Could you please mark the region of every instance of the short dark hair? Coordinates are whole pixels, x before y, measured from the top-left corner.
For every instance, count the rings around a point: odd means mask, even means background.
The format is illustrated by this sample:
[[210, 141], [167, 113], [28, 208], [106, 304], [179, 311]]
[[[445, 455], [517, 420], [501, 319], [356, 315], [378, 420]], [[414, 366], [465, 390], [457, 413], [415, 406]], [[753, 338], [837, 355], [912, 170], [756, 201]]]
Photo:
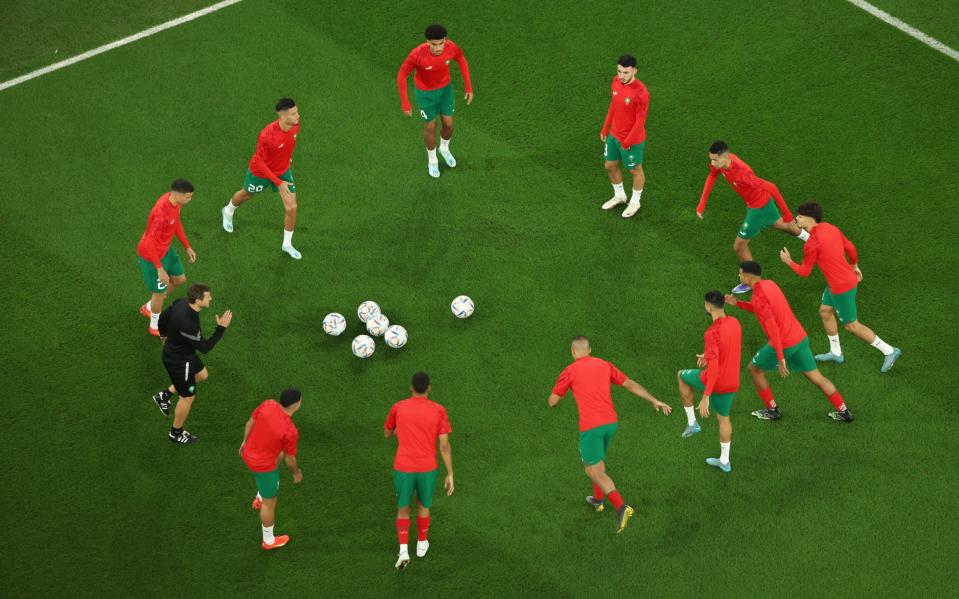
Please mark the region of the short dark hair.
[[707, 292], [704, 297], [705, 301], [713, 306], [717, 308], [723, 308], [725, 305], [725, 299], [723, 295], [720, 291], [716, 290], [712, 290]]
[[729, 146], [724, 141], [718, 140], [712, 143], [709, 148], [709, 153], [714, 154], [721, 154], [725, 153], [729, 151]]
[[301, 400], [301, 390], [294, 388], [287, 388], [280, 393], [280, 404], [284, 407], [289, 407], [297, 403]]
[[425, 30], [425, 38], [428, 40], [440, 40], [446, 38], [448, 34], [447, 30], [442, 24], [435, 23], [428, 26]]
[[192, 183], [185, 179], [176, 179], [171, 185], [170, 190], [175, 192], [182, 193], [189, 193], [194, 191], [194, 187]]
[[637, 67], [637, 60], [634, 55], [625, 54], [620, 56], [617, 60], [617, 64], [620, 66], [626, 67], [628, 68]]
[[754, 261], [744, 261], [739, 265], [744, 274], [749, 274], [757, 276], [761, 276], [762, 270], [761, 266], [758, 262]]
[[813, 218], [817, 223], [821, 222], [823, 217], [823, 211], [821, 205], [815, 202], [807, 202], [798, 206], [796, 212], [800, 215]]
[[189, 303], [194, 303], [202, 299], [206, 293], [210, 291], [210, 289], [206, 284], [198, 283], [194, 283], [187, 289], [187, 298]]
[[287, 110], [294, 108], [296, 104], [294, 100], [290, 98], [282, 98], [277, 101], [276, 107], [276, 111], [279, 112]]
[[426, 373], [421, 371], [416, 373], [412, 376], [411, 383], [412, 387], [415, 392], [420, 394], [425, 393], [430, 386], [430, 376]]

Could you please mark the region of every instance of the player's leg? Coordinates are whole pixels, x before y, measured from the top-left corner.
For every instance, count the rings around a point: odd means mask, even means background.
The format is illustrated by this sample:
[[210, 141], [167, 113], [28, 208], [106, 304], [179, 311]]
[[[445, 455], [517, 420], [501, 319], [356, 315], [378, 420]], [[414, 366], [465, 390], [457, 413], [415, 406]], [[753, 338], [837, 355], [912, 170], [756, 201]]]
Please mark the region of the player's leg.
[[809, 233], [799, 227], [795, 220], [786, 223], [780, 216], [772, 225], [772, 227], [796, 237], [805, 242], [809, 237]]
[[879, 350], [885, 356], [881, 372], [888, 372], [901, 355], [901, 350], [885, 342], [876, 335], [870, 328], [858, 321], [858, 312], [856, 300], [857, 286], [845, 292], [837, 294], [830, 294], [831, 302], [839, 321], [847, 331]]
[[430, 522], [430, 509], [435, 488], [438, 471], [434, 470], [430, 472], [420, 473], [416, 473], [416, 495], [419, 501], [419, 506], [417, 510], [417, 540], [416, 553], [417, 557], [424, 557], [429, 549], [429, 544], [428, 537]]
[[276, 515], [277, 498], [279, 486], [279, 466], [271, 472], [254, 473], [257, 482], [258, 498], [260, 499], [259, 516], [261, 523], [262, 541], [261, 545], [263, 549], [268, 550], [279, 548], [287, 544], [289, 540], [289, 535], [275, 535], [274, 530]]
[[763, 401], [766, 407], [752, 412], [755, 417], [765, 420], [776, 420], [781, 418], [781, 413], [776, 403], [764, 371], [777, 369], [778, 361], [775, 350], [767, 343], [757, 353], [753, 358], [748, 367], [748, 371], [759, 396]]
[[297, 218], [297, 212], [298, 208], [295, 189], [291, 186], [294, 190], [288, 191], [280, 190], [280, 194], [284, 209], [284, 232], [281, 250], [295, 259], [300, 259], [303, 255], [292, 246], [292, 239]]
[[453, 130], [453, 118], [455, 110], [455, 97], [453, 92], [452, 83], [443, 89], [439, 99], [439, 111], [441, 122], [441, 133], [439, 147], [439, 152], [443, 157], [447, 165], [451, 168], [456, 167], [456, 161], [449, 149], [450, 142]]
[[815, 360], [822, 362], [831, 361], [840, 364], [844, 363], [844, 358], [841, 347], [838, 328], [837, 314], [833, 304], [832, 295], [827, 286], [823, 293], [819, 309], [819, 313], [826, 334], [829, 342], [830, 348], [829, 352], [816, 355]]
[[636, 214], [640, 208], [640, 202], [645, 183], [645, 173], [642, 165], [644, 157], [645, 143], [644, 142], [623, 151], [623, 164], [630, 172], [633, 178], [632, 185], [632, 193], [628, 204], [622, 215], [625, 218], [629, 218]]
[[612, 198], [606, 201], [602, 206], [603, 210], [608, 210], [618, 205], [626, 203], [628, 200], [624, 189], [623, 176], [621, 170], [621, 164], [622, 154], [620, 145], [612, 135], [608, 135], [604, 147], [604, 167], [614, 192]]
[[221, 209], [222, 221], [222, 225], [225, 231], [229, 232], [233, 232], [233, 218], [236, 208], [245, 202], [250, 200], [254, 195], [263, 191], [271, 182], [267, 179], [261, 178], [256, 176], [248, 169], [245, 176], [243, 187], [233, 194], [230, 201]]
[[687, 438], [700, 432], [701, 428], [696, 418], [694, 404], [693, 390], [695, 385], [697, 389], [701, 384], [700, 377], [701, 369], [685, 369], [677, 372], [677, 376], [679, 391], [681, 399], [687, 419], [687, 424], [681, 436]]
[[[171, 372], [174, 377], [173, 383], [179, 396], [174, 412], [174, 417], [169, 436], [171, 442], [182, 444], [193, 444], [199, 439], [187, 431], [182, 429], [190, 413], [195, 396], [197, 381], [205, 381], [208, 377], [208, 372], [199, 357], [194, 357], [185, 362], [172, 364], [171, 367], [178, 369], [182, 368], [182, 372]], [[172, 370], [169, 365], [167, 370]]]
[[849, 422], [854, 421], [854, 416], [848, 408], [842, 396], [834, 384], [817, 369], [803, 372], [803, 375], [811, 382], [818, 387], [835, 409], [836, 410], [827, 414], [835, 420]]
[[402, 571], [410, 562], [408, 546], [411, 510], [415, 488], [415, 474], [394, 470], [394, 487], [397, 498], [396, 531], [399, 544], [398, 558], [394, 568]]
[[[706, 462], [707, 464], [718, 468], [727, 473], [732, 470], [730, 459], [730, 454], [732, 430], [731, 420], [728, 413], [724, 416], [717, 411], [716, 416], [718, 424], [721, 453], [720, 458], [707, 458]], [[734, 394], [723, 394], [727, 396]]]

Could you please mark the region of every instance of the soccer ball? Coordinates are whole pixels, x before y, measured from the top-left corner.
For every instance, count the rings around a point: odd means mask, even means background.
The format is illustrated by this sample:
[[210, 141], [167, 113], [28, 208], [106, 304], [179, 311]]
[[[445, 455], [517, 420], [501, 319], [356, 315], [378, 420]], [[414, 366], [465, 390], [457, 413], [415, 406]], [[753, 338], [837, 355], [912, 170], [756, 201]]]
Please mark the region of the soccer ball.
[[352, 353], [359, 358], [368, 358], [374, 353], [375, 347], [374, 341], [370, 336], [364, 335], [359, 335], [352, 341]]
[[376, 302], [368, 300], [360, 304], [357, 310], [357, 316], [361, 322], [365, 323], [373, 316], [380, 314], [380, 307]]
[[451, 307], [452, 313], [458, 318], [465, 319], [471, 316], [474, 311], [474, 303], [472, 299], [465, 295], [461, 295], [452, 300]]
[[388, 318], [382, 314], [376, 314], [369, 318], [366, 323], [369, 334], [373, 336], [382, 336], [386, 331], [390, 325]]
[[385, 331], [384, 338], [386, 344], [392, 348], [401, 348], [408, 342], [408, 336], [405, 328], [399, 325], [392, 325]]
[[329, 335], [334, 336], [338, 336], [345, 331], [347, 324], [345, 319], [340, 313], [333, 313], [327, 314], [323, 320], [323, 330]]

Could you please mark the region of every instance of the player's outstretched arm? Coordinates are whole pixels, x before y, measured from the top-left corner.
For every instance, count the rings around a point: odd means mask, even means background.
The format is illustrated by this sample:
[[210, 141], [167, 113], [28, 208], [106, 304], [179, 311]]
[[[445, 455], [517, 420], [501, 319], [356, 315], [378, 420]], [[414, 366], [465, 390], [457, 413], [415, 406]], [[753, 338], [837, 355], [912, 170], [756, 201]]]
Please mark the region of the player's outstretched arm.
[[454, 490], [454, 483], [452, 459], [451, 446], [449, 442], [448, 434], [441, 434], [439, 437], [440, 452], [442, 456], [447, 472], [447, 473], [444, 483], [448, 496], [453, 494]]
[[701, 197], [697, 206], [696, 211], [698, 218], [702, 219], [704, 214], [709, 197], [717, 177], [717, 172], [711, 169], [706, 181], [704, 187]]
[[550, 408], [554, 407], [561, 401], [563, 396], [561, 396], [555, 393], [551, 393], [548, 399], [548, 404]]
[[293, 474], [293, 481], [295, 484], [300, 482], [302, 479], [302, 471], [298, 465], [297, 460], [295, 455], [285, 454], [284, 459], [286, 464]]
[[635, 395], [651, 403], [656, 410], [657, 411], [661, 411], [667, 416], [671, 411], [671, 407], [656, 398], [637, 382], [631, 379], [627, 379], [623, 386]]
[[385, 438], [389, 438], [394, 437], [396, 433], [395, 429], [385, 428], [384, 431], [384, 436]]

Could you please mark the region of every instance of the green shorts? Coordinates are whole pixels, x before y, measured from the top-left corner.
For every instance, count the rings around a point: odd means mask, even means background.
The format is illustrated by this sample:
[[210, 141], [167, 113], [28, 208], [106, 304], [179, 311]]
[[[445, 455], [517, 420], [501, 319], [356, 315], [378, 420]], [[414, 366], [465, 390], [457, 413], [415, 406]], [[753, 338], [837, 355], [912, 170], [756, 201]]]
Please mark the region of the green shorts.
[[[811, 350], [809, 340], [806, 336], [802, 341], [792, 346], [784, 348], [783, 352], [788, 368], [793, 371], [806, 372], [816, 370], [817, 366]], [[753, 365], [767, 371], [776, 370], [778, 362], [775, 350], [768, 342], [756, 354], [751, 361]]]
[[645, 141], [640, 144], [631, 146], [628, 151], [624, 150], [620, 142], [610, 133], [606, 139], [604, 158], [607, 161], [621, 161], [626, 168], [631, 170], [643, 164], [646, 143]]
[[822, 297], [822, 305], [833, 307], [840, 322], [845, 325], [856, 321], [858, 316], [856, 300], [857, 286], [843, 293], [837, 294], [832, 294], [827, 286]]
[[394, 470], [394, 486], [397, 497], [397, 507], [402, 508], [411, 505], [414, 489], [419, 502], [425, 508], [430, 508], [435, 489], [438, 470], [434, 470], [427, 472], [405, 472]]
[[[736, 394], [734, 391], [729, 393], [712, 393], [710, 396], [710, 409], [721, 416], [728, 417], [731, 411], [731, 407]], [[703, 369], [685, 369], [680, 372], [680, 378], [690, 386], [700, 391], [705, 391], [705, 386], [703, 373]]]
[[[167, 290], [167, 286], [159, 281], [158, 271], [150, 261], [146, 260], [138, 255], [138, 259], [145, 284], [151, 293], [163, 293]], [[170, 277], [184, 275], [184, 268], [182, 263], [172, 246], [171, 246], [161, 260], [161, 265]]]
[[414, 92], [420, 111], [420, 117], [425, 122], [431, 122], [436, 119], [438, 114], [446, 116], [453, 116], [455, 109], [455, 101], [452, 83], [444, 87], [433, 90], [421, 90], [414, 88]]
[[[279, 190], [273, 182], [266, 178], [262, 178], [255, 175], [248, 169], [244, 182], [244, 189], [250, 193], [258, 193], [264, 191], [268, 185], [275, 192]], [[296, 190], [292, 173], [292, 166], [278, 177], [282, 180], [290, 183], [289, 187], [290, 193], [295, 193]]]
[[613, 438], [618, 429], [618, 423], [612, 423], [599, 426], [580, 432], [580, 441], [579, 441], [582, 464], [591, 466], [603, 461]]
[[272, 471], [264, 472], [253, 472], [256, 482], [258, 493], [262, 499], [271, 499], [277, 495], [280, 481], [279, 466]]
[[747, 208], [746, 215], [737, 236], [744, 239], [751, 239], [780, 219], [781, 215], [774, 200], [770, 199], [765, 206], [758, 208]]

